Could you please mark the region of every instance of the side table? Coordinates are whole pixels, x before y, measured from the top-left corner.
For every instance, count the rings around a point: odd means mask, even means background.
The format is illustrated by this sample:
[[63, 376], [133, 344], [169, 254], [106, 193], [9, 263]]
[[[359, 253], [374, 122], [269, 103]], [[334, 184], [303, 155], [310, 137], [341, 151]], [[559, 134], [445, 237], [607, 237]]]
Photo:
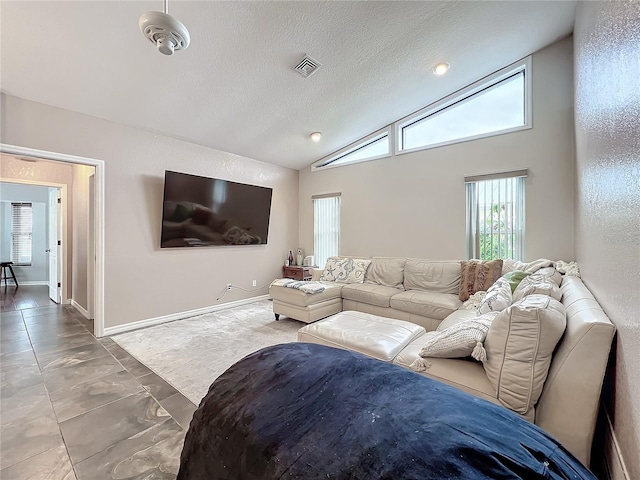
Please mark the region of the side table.
[[310, 281], [312, 277], [312, 273], [311, 271], [313, 267], [309, 266], [283, 266], [283, 278], [288, 278], [298, 280]]

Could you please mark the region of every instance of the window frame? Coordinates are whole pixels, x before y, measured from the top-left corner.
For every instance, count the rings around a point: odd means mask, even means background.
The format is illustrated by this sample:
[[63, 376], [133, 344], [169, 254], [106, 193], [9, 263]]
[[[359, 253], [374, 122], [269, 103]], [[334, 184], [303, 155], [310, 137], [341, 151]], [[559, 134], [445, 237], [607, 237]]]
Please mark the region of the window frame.
[[318, 245], [317, 240], [320, 233], [316, 230], [317, 220], [316, 201], [327, 199], [337, 199], [337, 243], [337, 252], [327, 257], [339, 255], [342, 235], [342, 196], [340, 192], [326, 194], [312, 195], [313, 211], [313, 217], [314, 259], [316, 266], [323, 269], [327, 259], [320, 265], [318, 261], [319, 257], [318, 252]]
[[[516, 180], [514, 187], [520, 194], [519, 205], [512, 207], [512, 216], [517, 219], [519, 228], [512, 230], [519, 240], [517, 249], [520, 258], [512, 258], [521, 261], [525, 258], [526, 240], [526, 180], [528, 176], [528, 169], [510, 171], [465, 177], [465, 227], [466, 231], [465, 238], [467, 249], [466, 255], [468, 259], [494, 260], [493, 256], [489, 259], [483, 259], [480, 254], [479, 229], [479, 208], [478, 197], [474, 202], [470, 197], [470, 187], [473, 191], [474, 195], [478, 194], [478, 184], [481, 182], [507, 180]], [[498, 195], [498, 204], [503, 203]], [[497, 256], [496, 258], [511, 258], [509, 257]], [[493, 228], [489, 234], [494, 235]], [[499, 229], [498, 235], [502, 234]], [[505, 229], [505, 234], [509, 233]]]
[[[391, 124], [378, 130], [367, 136], [358, 140], [335, 152], [315, 162], [311, 166], [312, 172], [345, 166], [358, 163], [386, 158], [393, 156], [394, 148], [394, 137]], [[389, 147], [387, 153], [363, 158], [337, 164], [335, 162], [344, 157], [385, 137], [389, 139]]]
[[[11, 260], [14, 266], [28, 267], [33, 265], [33, 202], [11, 202]], [[13, 228], [14, 224], [14, 212], [16, 207], [20, 210], [27, 207], [30, 211], [30, 219], [29, 232], [27, 233], [22, 232], [18, 233], [14, 232]], [[16, 238], [27, 237], [29, 246], [29, 262], [23, 262], [17, 259], [14, 259], [14, 254], [17, 250], [18, 254], [20, 250], [19, 246], [16, 246]], [[20, 215], [21, 219], [24, 216]], [[18, 242], [19, 244], [23, 242]]]
[[[489, 137], [506, 134], [533, 128], [532, 107], [531, 56], [528, 56], [434, 103], [395, 122], [393, 126], [395, 141], [395, 155], [400, 155]], [[519, 126], [471, 136], [463, 137], [433, 144], [403, 150], [403, 129], [415, 123], [444, 111], [454, 105], [465, 103], [481, 92], [520, 72], [524, 72], [524, 124]]]

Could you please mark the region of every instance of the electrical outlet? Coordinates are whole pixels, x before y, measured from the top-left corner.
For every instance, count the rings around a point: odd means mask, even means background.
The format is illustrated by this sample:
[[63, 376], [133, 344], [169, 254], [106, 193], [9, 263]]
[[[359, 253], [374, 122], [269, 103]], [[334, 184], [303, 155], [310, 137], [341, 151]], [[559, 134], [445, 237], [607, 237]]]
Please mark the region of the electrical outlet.
[[257, 281], [255, 280], [253, 280], [252, 285], [254, 287], [258, 286], [257, 285]]
[[231, 290], [232, 286], [231, 282], [230, 284], [229, 282], [227, 285], [227, 290]]

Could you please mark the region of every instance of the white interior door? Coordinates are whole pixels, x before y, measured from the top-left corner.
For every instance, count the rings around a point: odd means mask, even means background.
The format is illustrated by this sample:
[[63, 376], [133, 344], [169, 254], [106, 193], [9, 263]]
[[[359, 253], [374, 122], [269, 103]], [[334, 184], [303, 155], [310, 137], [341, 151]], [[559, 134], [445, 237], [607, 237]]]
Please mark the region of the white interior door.
[[49, 275], [48, 279], [49, 285], [49, 295], [52, 300], [57, 303], [61, 303], [61, 277], [60, 273], [61, 249], [61, 239], [60, 216], [61, 200], [60, 189], [56, 188], [49, 188], [49, 212], [48, 239], [49, 269]]

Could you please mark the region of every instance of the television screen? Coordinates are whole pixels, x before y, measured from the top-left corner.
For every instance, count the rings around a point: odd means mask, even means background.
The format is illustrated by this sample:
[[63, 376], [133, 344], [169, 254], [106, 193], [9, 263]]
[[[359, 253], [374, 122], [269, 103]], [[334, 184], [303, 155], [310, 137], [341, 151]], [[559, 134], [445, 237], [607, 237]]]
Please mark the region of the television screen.
[[169, 171], [165, 171], [163, 214], [161, 238], [161, 247], [193, 247], [223, 245], [258, 245], [267, 243], [272, 193], [271, 188], [257, 186]]

